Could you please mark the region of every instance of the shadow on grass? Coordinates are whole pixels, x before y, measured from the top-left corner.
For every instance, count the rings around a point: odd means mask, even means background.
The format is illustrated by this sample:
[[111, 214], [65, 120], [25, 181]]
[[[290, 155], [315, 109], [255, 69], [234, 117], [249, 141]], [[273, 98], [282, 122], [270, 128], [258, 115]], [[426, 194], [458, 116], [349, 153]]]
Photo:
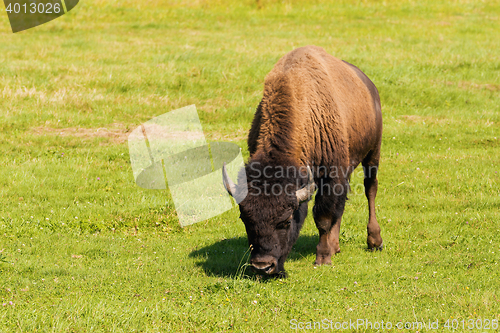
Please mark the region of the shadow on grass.
[[[195, 265], [202, 268], [208, 276], [229, 277], [235, 278], [238, 277], [244, 277], [248, 275], [252, 276], [254, 275], [249, 268], [245, 269], [249, 260], [250, 254], [247, 237], [246, 236], [222, 240], [208, 246], [196, 250], [190, 253], [189, 257], [195, 259]], [[311, 236], [300, 236], [297, 241], [288, 257], [287, 262], [301, 259], [315, 253], [318, 240], [318, 236]], [[285, 270], [287, 265], [285, 262]]]

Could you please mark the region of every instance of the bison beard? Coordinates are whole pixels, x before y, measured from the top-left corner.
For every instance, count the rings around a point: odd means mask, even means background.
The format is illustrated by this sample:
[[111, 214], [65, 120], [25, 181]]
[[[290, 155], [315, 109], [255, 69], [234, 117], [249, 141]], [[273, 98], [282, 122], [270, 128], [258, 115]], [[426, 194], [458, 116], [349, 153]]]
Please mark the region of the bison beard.
[[382, 130], [382, 118], [380, 101], [377, 89], [367, 76], [356, 67], [327, 54], [323, 49], [315, 46], [307, 46], [295, 50], [282, 57], [266, 77], [263, 97], [257, 109], [248, 138], [250, 158], [239, 178], [238, 186], [232, 182], [223, 167], [223, 182], [230, 195], [239, 198], [247, 187], [248, 193], [242, 201], [238, 200], [241, 214], [252, 250], [250, 263], [256, 272], [268, 275], [285, 276], [284, 262], [297, 238], [307, 214], [307, 203], [317, 186], [313, 215], [319, 234], [315, 265], [330, 264], [332, 255], [340, 252], [339, 241], [340, 226], [349, 187], [350, 175], [361, 162], [365, 174], [364, 185], [369, 208], [367, 245], [369, 249], [382, 249], [381, 231], [375, 215], [375, 201]]

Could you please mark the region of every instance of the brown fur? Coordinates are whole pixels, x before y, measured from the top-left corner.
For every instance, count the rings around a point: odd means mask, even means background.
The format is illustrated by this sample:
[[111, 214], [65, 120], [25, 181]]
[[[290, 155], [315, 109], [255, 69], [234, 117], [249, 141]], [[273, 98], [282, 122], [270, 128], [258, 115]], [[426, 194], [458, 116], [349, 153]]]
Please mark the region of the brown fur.
[[[264, 93], [255, 115], [248, 138], [250, 159], [246, 167], [247, 183], [251, 184], [248, 197], [239, 204], [250, 242], [254, 247], [252, 262], [256, 268], [272, 264], [278, 265], [277, 270], [264, 271], [284, 274], [283, 263], [299, 233], [307, 212], [307, 203], [298, 205], [293, 195], [262, 195], [261, 189], [270, 184], [295, 184], [296, 190], [305, 184], [307, 178], [303, 175], [293, 179], [272, 179], [263, 177], [261, 172], [266, 165], [275, 168], [281, 166], [312, 167], [318, 190], [313, 211], [315, 222], [321, 235], [317, 250], [316, 264], [329, 264], [331, 255], [340, 251], [339, 242], [340, 223], [348, 190], [350, 174], [358, 164], [362, 163], [365, 170], [365, 192], [369, 203], [368, 248], [382, 248], [380, 229], [375, 217], [375, 198], [377, 187], [376, 175], [379, 162], [382, 128], [382, 117], [378, 92], [368, 77], [357, 68], [328, 54], [321, 47], [307, 46], [292, 51], [281, 58], [265, 79]], [[298, 217], [293, 219], [292, 227], [284, 235], [281, 219], [291, 211]], [[335, 168], [342, 171], [336, 177], [321, 171], [320, 167]], [[330, 193], [325, 189], [338, 185], [343, 191], [339, 195]]]
[[382, 120], [379, 101], [375, 102], [372, 94], [360, 75], [364, 76], [359, 69], [328, 54], [321, 47], [307, 46], [295, 50], [282, 57], [265, 79], [264, 95], [256, 113], [248, 139], [248, 145], [251, 157], [258, 151], [265, 153], [275, 150], [296, 160], [302, 165], [311, 164], [318, 165], [357, 166], [369, 151], [377, 149], [380, 144], [382, 128]]

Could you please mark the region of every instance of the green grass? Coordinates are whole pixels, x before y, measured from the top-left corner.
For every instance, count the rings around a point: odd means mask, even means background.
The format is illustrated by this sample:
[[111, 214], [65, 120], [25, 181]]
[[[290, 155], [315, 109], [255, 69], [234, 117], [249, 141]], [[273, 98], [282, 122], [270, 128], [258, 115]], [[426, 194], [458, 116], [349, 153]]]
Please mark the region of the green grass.
[[[500, 277], [498, 263], [500, 251], [500, 29], [500, 1], [491, 1], [279, 1], [171, 1], [163, 5], [153, 1], [88, 1], [81, 1], [75, 9], [61, 18], [26, 32], [11, 34], [5, 12], [0, 17], [0, 332], [132, 332], [197, 331], [278, 332], [290, 330], [290, 321], [351, 320], [362, 318], [393, 323], [438, 320], [441, 328], [447, 319], [500, 319]], [[365, 251], [367, 204], [360, 188], [362, 178], [357, 172], [342, 224], [341, 251], [330, 266], [313, 268], [317, 232], [310, 214], [286, 265], [289, 279], [261, 281], [245, 270], [247, 243], [245, 231], [236, 208], [222, 215], [185, 228], [179, 226], [169, 192], [138, 189], [133, 180], [126, 140], [127, 132], [153, 117], [190, 104], [196, 104], [208, 140], [232, 141], [240, 145], [248, 158], [245, 137], [262, 92], [264, 76], [282, 55], [296, 47], [310, 44], [320, 45], [330, 53], [358, 66], [371, 78], [380, 91], [384, 117], [384, 131], [377, 208], [386, 250], [374, 253]]]

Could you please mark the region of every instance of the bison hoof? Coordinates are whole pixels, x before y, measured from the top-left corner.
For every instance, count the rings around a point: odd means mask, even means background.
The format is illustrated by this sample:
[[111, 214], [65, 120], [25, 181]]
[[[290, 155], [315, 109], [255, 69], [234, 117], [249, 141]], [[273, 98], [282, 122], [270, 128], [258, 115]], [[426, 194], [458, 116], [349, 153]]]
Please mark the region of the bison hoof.
[[326, 257], [320, 256], [321, 257], [317, 257], [314, 264], [315, 266], [326, 265], [330, 265], [332, 264], [331, 260], [331, 256]]
[[282, 272], [266, 275], [260, 275], [262, 274], [257, 275], [258, 279], [268, 280], [272, 280], [286, 278], [288, 277], [288, 273], [285, 271], [280, 271]]
[[382, 251], [384, 247], [383, 242], [381, 245], [377, 247], [377, 246], [370, 247], [369, 245], [369, 251]]
[[282, 271], [276, 274], [275, 275], [276, 278], [286, 278], [288, 277], [288, 273], [286, 271]]
[[315, 261], [314, 266], [330, 265], [332, 264], [331, 261], [327, 262], [321, 262]]

